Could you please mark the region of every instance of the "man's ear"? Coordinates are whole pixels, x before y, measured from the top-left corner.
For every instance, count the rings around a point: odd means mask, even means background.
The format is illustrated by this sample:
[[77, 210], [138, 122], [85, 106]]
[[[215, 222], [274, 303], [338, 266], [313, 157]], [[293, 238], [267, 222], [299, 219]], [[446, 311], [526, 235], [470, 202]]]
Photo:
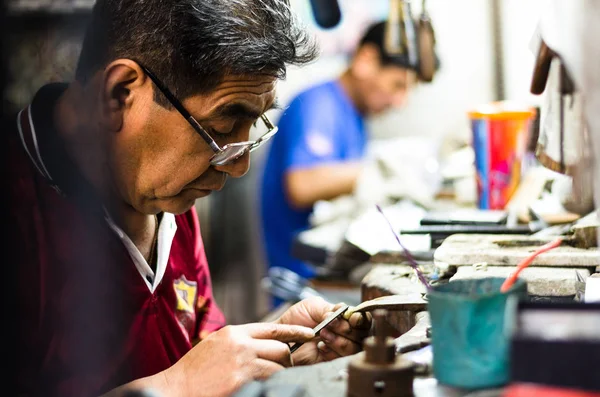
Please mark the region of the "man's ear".
[[374, 45], [370, 43], [366, 43], [359, 47], [355, 53], [350, 67], [353, 74], [356, 78], [362, 79], [371, 77], [378, 73], [381, 66], [380, 54], [378, 48]]
[[128, 59], [120, 59], [112, 62], [104, 69], [103, 77], [102, 98], [102, 122], [109, 131], [119, 131], [122, 127], [124, 117], [127, 110], [131, 109], [137, 89], [141, 88], [146, 81], [146, 76], [138, 64]]

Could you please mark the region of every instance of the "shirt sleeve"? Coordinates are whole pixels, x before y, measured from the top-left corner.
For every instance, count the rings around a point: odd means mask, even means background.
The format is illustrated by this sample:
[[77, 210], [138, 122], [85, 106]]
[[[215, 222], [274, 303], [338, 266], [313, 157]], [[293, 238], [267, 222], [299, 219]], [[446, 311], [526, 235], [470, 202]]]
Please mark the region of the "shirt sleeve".
[[337, 136], [339, 132], [335, 122], [338, 117], [334, 99], [323, 93], [314, 93], [310, 95], [300, 96], [293, 101], [282, 116], [279, 125], [285, 136], [284, 159], [284, 170], [303, 168], [308, 168], [330, 162], [335, 162], [341, 160], [341, 150]]
[[213, 296], [212, 285], [209, 268], [201, 235], [198, 217], [195, 209], [193, 206], [186, 214], [191, 225], [194, 242], [194, 257], [197, 261], [196, 266], [197, 271], [198, 289], [196, 304], [196, 336], [200, 341], [211, 333], [218, 330], [226, 325], [225, 317], [215, 301]]

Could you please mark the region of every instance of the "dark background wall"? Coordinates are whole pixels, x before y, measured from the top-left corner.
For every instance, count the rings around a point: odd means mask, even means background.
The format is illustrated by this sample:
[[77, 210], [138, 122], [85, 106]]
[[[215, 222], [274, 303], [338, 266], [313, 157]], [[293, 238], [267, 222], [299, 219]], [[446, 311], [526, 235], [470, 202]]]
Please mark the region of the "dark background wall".
[[73, 75], [86, 24], [89, 19], [90, 11], [94, 2], [90, 0], [66, 1], [34, 0], [12, 0], [7, 2], [6, 44], [9, 49], [5, 63], [8, 75], [7, 85], [4, 94], [4, 110], [16, 111], [29, 102], [32, 96], [44, 83], [52, 81], [69, 81]]

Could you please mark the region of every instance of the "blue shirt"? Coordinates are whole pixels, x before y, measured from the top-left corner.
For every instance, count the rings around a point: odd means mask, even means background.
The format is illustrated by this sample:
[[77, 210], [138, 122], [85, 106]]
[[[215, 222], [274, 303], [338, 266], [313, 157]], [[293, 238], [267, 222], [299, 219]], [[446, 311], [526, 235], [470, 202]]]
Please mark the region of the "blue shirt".
[[287, 268], [307, 278], [313, 277], [315, 273], [308, 265], [290, 255], [295, 235], [309, 227], [309, 217], [311, 209], [300, 210], [292, 208], [285, 197], [284, 174], [289, 170], [314, 167], [325, 164], [359, 159], [363, 156], [366, 143], [366, 134], [363, 119], [338, 81], [332, 81], [310, 88], [295, 97], [278, 122], [279, 132], [272, 138], [262, 180], [261, 199], [261, 215], [263, 230], [263, 237], [269, 266], [279, 266]]

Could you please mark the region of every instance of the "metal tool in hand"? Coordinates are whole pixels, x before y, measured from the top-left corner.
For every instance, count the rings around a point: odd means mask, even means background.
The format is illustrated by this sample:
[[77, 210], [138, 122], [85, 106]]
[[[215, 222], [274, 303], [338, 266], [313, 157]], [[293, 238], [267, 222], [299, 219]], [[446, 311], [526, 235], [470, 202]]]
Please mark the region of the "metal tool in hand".
[[371, 300], [365, 301], [356, 306], [348, 308], [348, 309], [344, 314], [344, 319], [349, 319], [352, 314], [357, 313], [373, 312], [378, 309], [385, 309], [389, 311], [421, 311], [426, 309], [426, 301], [419, 295], [413, 294], [411, 295], [391, 295], [379, 297]]
[[[349, 307], [348, 305], [344, 305], [338, 309], [315, 327], [314, 326], [313, 330], [315, 337], [318, 336], [322, 329], [323, 329], [336, 319], [344, 314], [344, 313]], [[303, 343], [296, 343], [290, 347], [290, 352], [292, 353], [296, 351], [299, 347], [303, 345]]]

